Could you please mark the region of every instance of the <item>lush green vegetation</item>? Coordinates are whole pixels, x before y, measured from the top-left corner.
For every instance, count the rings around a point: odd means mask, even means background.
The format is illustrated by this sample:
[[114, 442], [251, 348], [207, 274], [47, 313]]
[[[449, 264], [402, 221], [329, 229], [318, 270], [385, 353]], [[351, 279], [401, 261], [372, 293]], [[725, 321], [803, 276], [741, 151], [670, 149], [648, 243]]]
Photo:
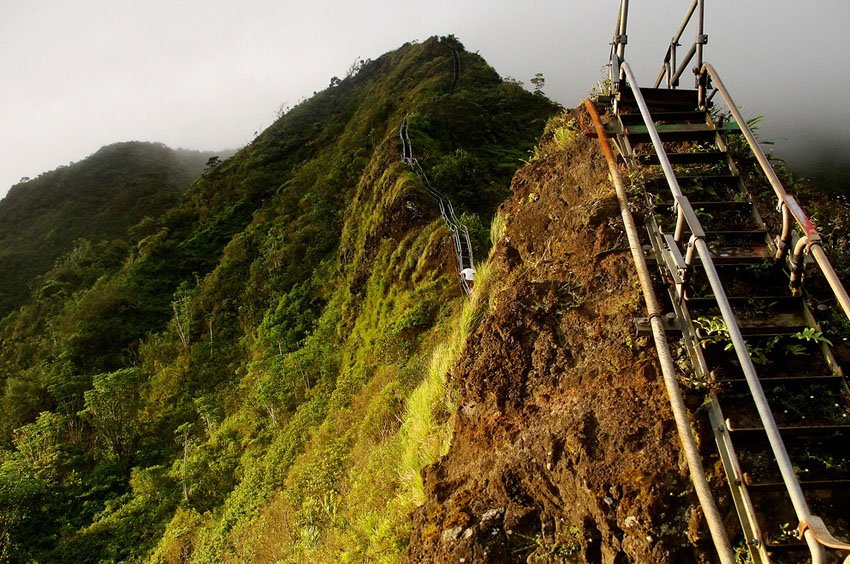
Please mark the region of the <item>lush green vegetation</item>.
[[[455, 200], [485, 246], [484, 228], [508, 190], [510, 178], [555, 109], [550, 102], [503, 81], [479, 56], [465, 52], [455, 39], [429, 39], [363, 63], [354, 73], [290, 111], [229, 160], [207, 169], [184, 195], [165, 202], [160, 216], [109, 217], [126, 237], [86, 233], [35, 281], [31, 297], [0, 322], [0, 561], [108, 561], [149, 559], [155, 561], [337, 560], [394, 559], [405, 549], [407, 511], [423, 497], [418, 470], [445, 450], [454, 406], [445, 385], [446, 372], [485, 304], [479, 297], [462, 305], [447, 231], [418, 179], [399, 162], [398, 126], [407, 114], [415, 153], [439, 189]], [[449, 42], [460, 50], [461, 76], [454, 89]], [[108, 173], [115, 163], [86, 161], [90, 177]], [[32, 234], [46, 241], [52, 215]], [[56, 197], [44, 191], [38, 205], [50, 210]], [[24, 199], [26, 183], [9, 196]], [[487, 286], [483, 268], [476, 287]]]
[[103, 148], [84, 160], [55, 170], [14, 186], [0, 204], [0, 271], [4, 272], [0, 284], [0, 317], [25, 301], [35, 277], [43, 274], [53, 266], [56, 260], [73, 248], [80, 238], [93, 242], [126, 238], [128, 227], [147, 216], [156, 217], [179, 202], [180, 195], [203, 169], [209, 153], [172, 149], [157, 143], [128, 142], [114, 144]]

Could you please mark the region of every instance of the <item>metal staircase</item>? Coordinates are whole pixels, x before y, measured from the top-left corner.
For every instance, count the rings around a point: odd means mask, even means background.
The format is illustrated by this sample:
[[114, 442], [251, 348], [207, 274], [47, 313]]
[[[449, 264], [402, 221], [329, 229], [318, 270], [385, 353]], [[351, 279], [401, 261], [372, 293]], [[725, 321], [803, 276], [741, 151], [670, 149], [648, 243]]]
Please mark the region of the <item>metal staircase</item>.
[[457, 271], [461, 288], [466, 296], [471, 295], [472, 283], [461, 274], [467, 269], [474, 271], [474, 263], [472, 251], [472, 246], [467, 227], [461, 223], [454, 210], [451, 201], [444, 195], [432, 186], [427, 176], [418, 161], [414, 156], [409, 136], [407, 118], [405, 117], [402, 122], [399, 133], [402, 144], [402, 162], [408, 165], [419, 178], [426, 189], [437, 203], [442, 217], [451, 232], [454, 246]]
[[[805, 269], [816, 264], [833, 290], [836, 301], [850, 318], [850, 300], [823, 252], [817, 232], [793, 197], [786, 193], [715, 70], [701, 60], [707, 37], [703, 31], [703, 0], [694, 0], [670, 46], [654, 88], [640, 88], [625, 58], [628, 0], [622, 0], [611, 53], [609, 136], [614, 139], [622, 164], [643, 187], [631, 205], [644, 211], [644, 256], [657, 267], [657, 287], [667, 294], [667, 304], [693, 367], [691, 378], [706, 387], [710, 424], [747, 547], [753, 562], [836, 561], [847, 556], [850, 545], [834, 536], [847, 538], [850, 531], [850, 388], [806, 299], [802, 282]], [[771, 233], [763, 219], [772, 210], [758, 209], [727, 145], [728, 136], [743, 136], [776, 194], [782, 232]], [[698, 16], [695, 42], [681, 64], [676, 59], [678, 42], [695, 12]], [[675, 90], [682, 73], [696, 56], [696, 89]], [[720, 120], [711, 100], [719, 93], [731, 117]], [[666, 76], [668, 88], [657, 88]]]

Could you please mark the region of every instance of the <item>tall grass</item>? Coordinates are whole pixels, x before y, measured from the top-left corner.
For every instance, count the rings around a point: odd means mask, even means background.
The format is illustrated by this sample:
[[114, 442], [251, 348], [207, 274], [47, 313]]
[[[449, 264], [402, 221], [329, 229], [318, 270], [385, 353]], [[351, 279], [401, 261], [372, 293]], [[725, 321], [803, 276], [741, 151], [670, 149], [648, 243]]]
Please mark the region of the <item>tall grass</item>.
[[427, 464], [433, 463], [448, 452], [453, 431], [457, 402], [447, 384], [448, 372], [457, 360], [466, 343], [468, 337], [481, 320], [489, 304], [488, 291], [492, 283], [489, 263], [484, 263], [477, 268], [475, 286], [470, 299], [465, 302], [453, 330], [446, 342], [437, 345], [432, 354], [426, 377], [407, 399], [403, 421], [400, 431], [401, 445], [401, 457], [398, 470], [401, 482], [399, 495], [409, 507], [424, 503], [425, 497], [421, 471]]

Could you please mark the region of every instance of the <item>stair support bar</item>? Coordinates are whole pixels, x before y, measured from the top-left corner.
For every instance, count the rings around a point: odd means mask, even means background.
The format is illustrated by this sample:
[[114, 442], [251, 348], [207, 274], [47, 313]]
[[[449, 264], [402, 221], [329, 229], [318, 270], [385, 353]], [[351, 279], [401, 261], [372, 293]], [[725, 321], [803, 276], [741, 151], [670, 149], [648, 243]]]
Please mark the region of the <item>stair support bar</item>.
[[593, 121], [614, 185], [632, 256], [638, 275], [647, 309], [649, 319], [667, 393], [672, 409], [678, 433], [689, 469], [694, 488], [703, 510], [718, 556], [723, 564], [734, 564], [735, 557], [718, 509], [710, 490], [704, 471], [700, 454], [688, 418], [688, 412], [683, 399], [661, 316], [661, 307], [653, 288], [651, 276], [643, 254], [635, 221], [628, 207], [628, 196], [603, 126], [595, 107], [591, 101], [586, 99], [584, 104]]
[[[692, 237], [691, 242], [700, 258], [728, 331], [734, 350], [746, 379], [773, 454], [778, 466], [799, 522], [803, 524], [821, 520], [811, 513], [775, 421], [739, 327], [715, 267], [708, 246], [702, 237]], [[621, 67], [633, 92], [636, 101], [649, 132], [652, 143], [674, 197], [687, 200], [683, 195], [640, 89], [628, 63], [623, 62]], [[826, 554], [824, 545], [819, 542], [811, 529], [807, 528], [803, 534], [811, 552], [813, 564], [826, 563]], [[702, 231], [697, 218], [695, 226], [691, 226], [693, 232]], [[711, 66], [707, 64], [703, 68]]]

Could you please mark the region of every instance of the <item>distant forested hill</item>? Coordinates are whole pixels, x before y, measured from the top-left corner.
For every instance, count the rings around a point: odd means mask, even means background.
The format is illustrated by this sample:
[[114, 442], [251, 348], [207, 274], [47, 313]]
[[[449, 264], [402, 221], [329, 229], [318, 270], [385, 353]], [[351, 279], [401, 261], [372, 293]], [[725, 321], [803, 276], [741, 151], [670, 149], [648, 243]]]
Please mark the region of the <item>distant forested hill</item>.
[[146, 216], [155, 217], [179, 201], [179, 196], [203, 170], [206, 161], [213, 153], [171, 149], [162, 144], [141, 142], [125, 142], [106, 146], [82, 161], [45, 173], [34, 179], [15, 185], [0, 203], [0, 295], [0, 316], [22, 304], [35, 277], [46, 272], [60, 256], [72, 249], [77, 239], [83, 238], [92, 241], [109, 240], [125, 236], [128, 228]]

